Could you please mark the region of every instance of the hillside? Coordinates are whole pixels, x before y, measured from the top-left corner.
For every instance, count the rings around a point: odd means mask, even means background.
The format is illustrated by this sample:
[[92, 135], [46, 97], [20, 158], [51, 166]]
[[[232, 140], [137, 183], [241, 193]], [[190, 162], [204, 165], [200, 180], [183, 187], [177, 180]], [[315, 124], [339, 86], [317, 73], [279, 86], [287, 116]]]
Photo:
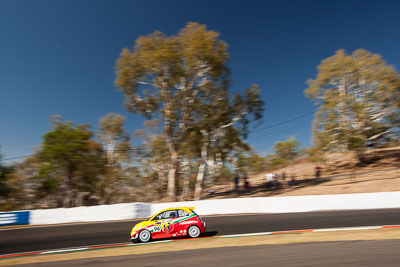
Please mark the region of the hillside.
[[[360, 163], [355, 152], [334, 153], [325, 155], [322, 163], [316, 164], [310, 159], [302, 159], [283, 167], [253, 175], [248, 177], [250, 184], [250, 189], [243, 189], [243, 181], [241, 178], [239, 191], [234, 189], [233, 183], [216, 185], [208, 190], [215, 190], [215, 194], [208, 194], [205, 199], [218, 198], [247, 197], [280, 196], [332, 194], [396, 191], [400, 191], [400, 147], [391, 147], [393, 148], [377, 149], [368, 151], [364, 157], [363, 164]], [[287, 177], [286, 181], [290, 180], [292, 176], [295, 176], [295, 185], [267, 188], [265, 176], [269, 171], [279, 175], [285, 172]], [[318, 165], [321, 169], [321, 179], [315, 179], [315, 169]]]

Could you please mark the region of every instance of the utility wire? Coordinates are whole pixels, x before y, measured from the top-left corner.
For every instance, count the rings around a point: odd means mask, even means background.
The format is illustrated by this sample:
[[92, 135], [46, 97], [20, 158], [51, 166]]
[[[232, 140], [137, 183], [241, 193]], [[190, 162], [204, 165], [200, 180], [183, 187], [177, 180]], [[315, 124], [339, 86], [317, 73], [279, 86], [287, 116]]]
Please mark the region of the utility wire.
[[[315, 113], [314, 112], [310, 112], [294, 118], [290, 119], [289, 120], [274, 124], [261, 128], [251, 131], [248, 132], [251, 133], [252, 133], [275, 127], [300, 119], [311, 115]], [[1, 159], [5, 161], [18, 159], [25, 158], [29, 157], [34, 155], [35, 154], [31, 154], [29, 155], [21, 156], [9, 158]], [[130, 151], [141, 150], [143, 149], [134, 148], [132, 149], [128, 150]], [[115, 151], [113, 152], [118, 152], [118, 150], [113, 150]], [[119, 150], [121, 152], [127, 150]], [[273, 137], [271, 136], [266, 136], [269, 137]], [[259, 137], [261, 137], [260, 135]], [[257, 136], [256, 138], [258, 138]]]
[[[144, 148], [131, 148], [133, 149], [121, 150], [110, 150], [108, 151], [117, 152], [122, 152], [133, 151], [137, 151], [144, 150]], [[0, 159], [5, 161], [8, 160], [13, 160], [17, 159], [30, 157], [36, 155], [34, 154], [30, 154], [30, 155], [21, 156], [10, 158], [2, 159]]]
[[255, 138], [247, 140], [250, 142], [257, 142], [263, 140], [264, 140], [267, 138], [274, 137], [282, 134], [288, 131], [302, 129], [308, 127], [309, 127], [309, 123], [304, 124], [298, 125], [289, 128], [283, 129], [279, 131], [271, 133], [270, 133], [267, 135], [259, 136]]
[[248, 132], [251, 133], [252, 133], [267, 129], [279, 126], [296, 120], [309, 116], [313, 114], [314, 114], [314, 112], [310, 112], [294, 118], [283, 122], [271, 125], [261, 128], [251, 131]]
[[6, 161], [7, 160], [11, 160], [23, 158], [29, 157], [34, 155], [32, 154], [30, 155], [20, 156], [11, 158], [1, 159], [2, 160]]
[[[255, 146], [253, 145], [257, 150], [262, 149], [264, 148], [274, 146], [269, 143], [268, 144], [266, 143], [263, 144]], [[278, 135], [274, 135], [277, 136], [282, 135], [280, 134], [276, 134]], [[306, 127], [301, 127], [304, 128]], [[273, 137], [275, 136], [270, 136]], [[258, 140], [261, 141], [263, 140]]]
[[304, 125], [309, 125], [310, 123], [308, 122], [304, 123], [303, 121], [303, 123], [292, 126], [291, 126], [288, 128], [282, 129], [275, 131], [263, 133], [262, 134], [257, 136], [253, 136], [247, 139], [247, 140], [251, 140], [258, 139], [258, 138], [267, 136], [271, 134], [278, 133], [276, 132], [281, 132], [287, 130], [296, 129], [294, 128], [300, 127]]

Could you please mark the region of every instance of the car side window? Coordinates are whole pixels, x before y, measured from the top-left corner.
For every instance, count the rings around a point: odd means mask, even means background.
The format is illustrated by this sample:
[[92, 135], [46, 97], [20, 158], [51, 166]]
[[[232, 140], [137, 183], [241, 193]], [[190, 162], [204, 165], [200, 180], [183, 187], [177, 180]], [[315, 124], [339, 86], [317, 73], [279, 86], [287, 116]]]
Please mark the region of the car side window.
[[164, 218], [167, 219], [172, 218], [176, 218], [177, 216], [176, 211], [174, 210], [170, 210], [172, 211], [166, 211], [165, 214]]
[[175, 210], [169, 210], [171, 211], [166, 211], [159, 214], [154, 217], [153, 221], [155, 220], [159, 220], [175, 218], [178, 217], [177, 211]]
[[182, 210], [178, 210], [178, 216], [180, 217], [184, 217], [189, 215], [186, 211]]

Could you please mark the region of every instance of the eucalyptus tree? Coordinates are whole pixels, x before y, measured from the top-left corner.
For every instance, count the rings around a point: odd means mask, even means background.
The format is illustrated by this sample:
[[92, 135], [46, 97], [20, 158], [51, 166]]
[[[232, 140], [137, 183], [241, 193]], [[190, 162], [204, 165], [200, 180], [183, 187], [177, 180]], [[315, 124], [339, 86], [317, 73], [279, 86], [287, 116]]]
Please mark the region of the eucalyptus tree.
[[97, 138], [101, 141], [107, 156], [107, 164], [105, 173], [101, 178], [98, 183], [100, 194], [105, 203], [111, 203], [121, 198], [120, 194], [127, 186], [127, 180], [129, 175], [127, 175], [126, 170], [128, 169], [131, 158], [131, 148], [129, 135], [124, 128], [125, 117], [119, 114], [110, 113], [99, 119]]
[[192, 108], [198, 104], [199, 98], [203, 93], [211, 88], [218, 87], [226, 83], [229, 71], [226, 65], [228, 59], [227, 44], [218, 39], [218, 33], [207, 30], [205, 26], [194, 23], [189, 23], [177, 35], [167, 36], [159, 32], [138, 38], [132, 52], [127, 48], [123, 49], [116, 65], [116, 86], [125, 94], [125, 107], [132, 113], [139, 113], [147, 117], [156, 117], [161, 120], [163, 127], [162, 133], [169, 152], [168, 193], [170, 199], [175, 199], [175, 184], [177, 179], [180, 162], [179, 151], [181, 145], [190, 128], [190, 123], [193, 117]]
[[4, 165], [2, 161], [3, 156], [0, 153], [0, 202], [3, 197], [6, 200], [8, 200], [8, 198], [12, 192], [12, 188], [9, 186], [8, 182], [9, 176], [12, 171], [11, 167]]
[[[226, 64], [229, 57], [226, 43], [219, 39], [219, 34], [213, 31], [207, 30], [205, 26], [194, 23], [188, 23], [177, 35], [167, 36], [159, 32], [138, 38], [132, 51], [127, 48], [123, 49], [116, 65], [116, 85], [125, 94], [125, 107], [132, 113], [139, 113], [149, 118], [154, 117], [160, 119], [162, 127], [162, 136], [169, 153], [168, 182], [168, 195], [171, 200], [176, 198], [176, 185], [179, 175], [179, 169], [183, 162], [187, 160], [182, 149], [183, 144], [187, 143], [191, 132], [198, 130], [202, 135], [212, 139], [215, 134], [207, 128], [212, 128], [216, 131], [225, 125], [226, 120], [229, 125], [234, 123], [231, 111], [235, 115], [243, 115], [246, 111], [239, 111], [240, 107], [253, 96], [258, 97], [258, 91], [254, 96], [255, 90], [249, 90], [246, 97], [236, 96], [230, 103], [228, 94], [229, 78], [229, 70]], [[249, 120], [249, 116], [237, 116], [241, 121], [242, 130], [246, 129]], [[263, 102], [257, 102], [257, 106], [245, 108], [249, 111], [261, 110], [259, 104]], [[208, 123], [212, 124], [203, 127]]]
[[289, 137], [286, 141], [276, 142], [274, 145], [274, 157], [275, 157], [280, 160], [284, 163], [286, 163], [295, 159], [300, 155], [300, 143], [294, 138], [296, 137]]
[[362, 150], [369, 146], [382, 146], [399, 136], [400, 116], [400, 77], [393, 67], [386, 64], [379, 54], [374, 54], [360, 48], [350, 55], [346, 54], [344, 50], [338, 50], [336, 54], [322, 61], [318, 68], [317, 78], [308, 81], [309, 86], [305, 91], [307, 97], [313, 100], [318, 107], [313, 127], [315, 146], [322, 150]]
[[119, 114], [109, 113], [100, 119], [98, 126], [98, 132], [97, 136], [104, 145], [105, 151], [106, 151], [108, 164], [111, 165], [119, 163], [119, 162], [129, 160], [130, 144], [129, 136], [124, 128], [125, 117]]
[[93, 134], [89, 129], [89, 125], [77, 125], [69, 121], [65, 122], [61, 121], [60, 117], [55, 117], [50, 131], [43, 136], [43, 141], [37, 153], [38, 160], [41, 164], [36, 179], [41, 185], [39, 192], [44, 197], [50, 194], [55, 195], [60, 206], [68, 207], [78, 205], [78, 193], [88, 192], [90, 194], [96, 194], [97, 186], [100, 176], [104, 174], [105, 159], [101, 145], [92, 139]]

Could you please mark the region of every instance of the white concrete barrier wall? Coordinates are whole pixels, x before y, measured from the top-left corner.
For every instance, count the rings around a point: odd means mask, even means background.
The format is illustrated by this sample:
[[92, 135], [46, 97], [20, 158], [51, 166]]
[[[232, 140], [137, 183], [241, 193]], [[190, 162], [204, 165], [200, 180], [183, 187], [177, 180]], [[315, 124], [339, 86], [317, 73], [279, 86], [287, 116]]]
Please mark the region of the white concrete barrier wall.
[[180, 207], [182, 206], [195, 207], [195, 212], [201, 215], [223, 214], [242, 213], [257, 213], [257, 202], [259, 198], [234, 198], [230, 199], [207, 200], [197, 201], [178, 202], [168, 203], [159, 203], [151, 205], [151, 213], [153, 214], [160, 210], [165, 209], [171, 207]]
[[65, 208], [42, 210], [32, 210], [30, 217], [30, 224], [51, 224], [75, 222], [105, 221], [110, 220], [119, 220], [149, 217], [162, 209], [185, 206], [194, 207], [196, 212], [201, 215], [253, 213], [279, 213], [340, 210], [375, 209], [386, 208], [400, 208], [400, 191], [394, 192], [326, 195], [299, 196], [244, 198], [225, 199], [194, 201], [150, 204], [144, 203], [134, 203], [94, 206], [88, 207]]
[[198, 214], [203, 215], [224, 214], [247, 213], [278, 213], [301, 212], [317, 211], [338, 210], [378, 209], [383, 208], [400, 208], [400, 191], [394, 192], [367, 193], [349, 194], [323, 195], [299, 196], [273, 197], [243, 198], [195, 201], [151, 204], [151, 214], [165, 208], [184, 206], [193, 206]]
[[146, 217], [150, 216], [150, 204], [144, 203], [122, 203], [124, 204], [102, 205], [98, 206], [82, 207], [69, 208], [47, 209], [32, 210], [31, 212], [29, 224], [55, 224], [59, 223], [82, 222], [100, 221], [119, 220]]
[[265, 198], [259, 198], [256, 210], [261, 213], [269, 212], [272, 213], [297, 212], [322, 211], [335, 210], [349, 210], [370, 209], [393, 208], [400, 208], [400, 192], [383, 192], [381, 193], [368, 193], [350, 194], [328, 195], [296, 196]]

